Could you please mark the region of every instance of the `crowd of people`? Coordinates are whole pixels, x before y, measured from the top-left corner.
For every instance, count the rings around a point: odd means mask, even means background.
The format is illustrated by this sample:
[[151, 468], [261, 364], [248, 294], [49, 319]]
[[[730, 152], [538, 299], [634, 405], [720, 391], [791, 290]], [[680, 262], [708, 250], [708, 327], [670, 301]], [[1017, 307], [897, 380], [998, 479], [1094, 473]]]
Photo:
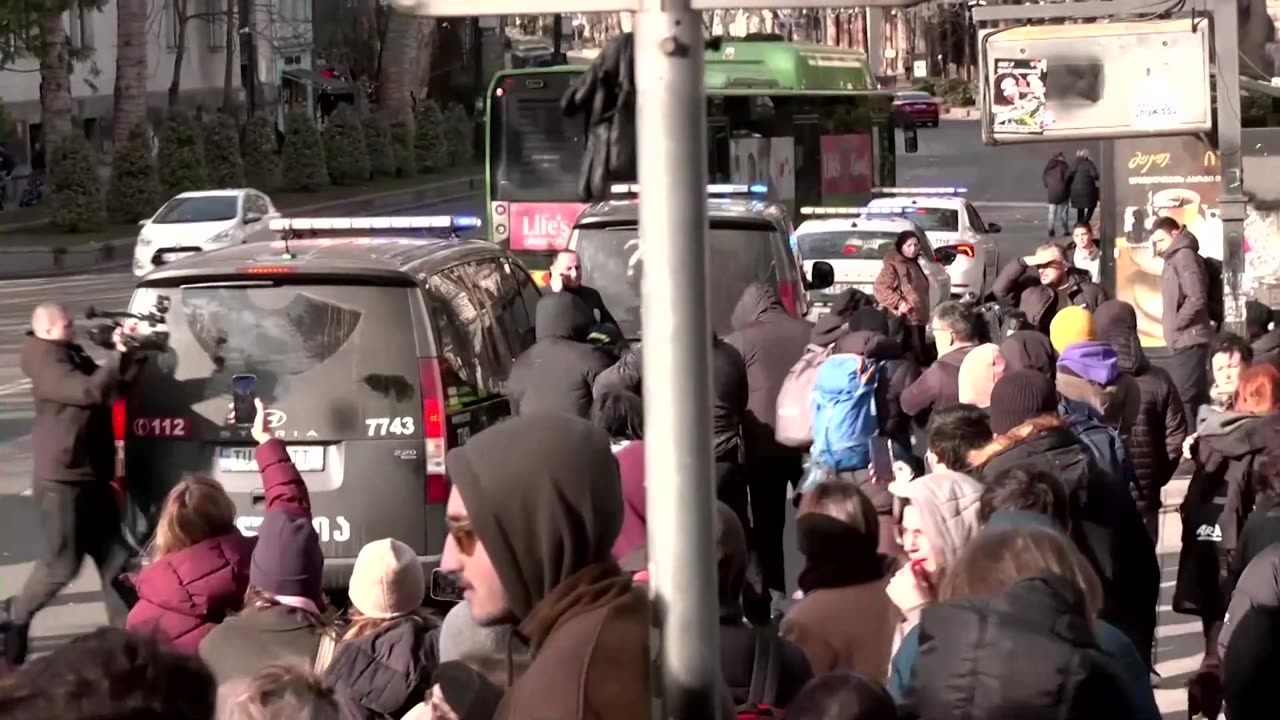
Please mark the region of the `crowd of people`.
[[[1220, 334], [1208, 309], [1205, 273], [1188, 232], [1176, 227], [1166, 233], [1166, 340], [1175, 357], [1170, 371], [1152, 361], [1139, 343], [1135, 308], [1107, 296], [1073, 258], [1096, 256], [1091, 230], [1067, 250], [1050, 244], [1004, 268], [995, 291], [1002, 302], [1025, 313], [1029, 328], [999, 337], [972, 306], [950, 300], [930, 309], [911, 270], [911, 238], [904, 238], [871, 295], [849, 290], [816, 324], [792, 317], [768, 283], [748, 286], [732, 317], [733, 332], [711, 338], [715, 511], [722, 716], [839, 720], [1160, 717], [1153, 694], [1161, 491], [1181, 468], [1192, 476], [1181, 512], [1183, 533], [1173, 610], [1202, 618], [1205, 658], [1187, 687], [1191, 711], [1238, 720], [1270, 716], [1269, 671], [1280, 663], [1280, 336], [1269, 309], [1251, 304], [1247, 338]], [[641, 349], [587, 339], [608, 313], [578, 278], [576, 258], [561, 257], [555, 287], [537, 304], [536, 343], [515, 361], [509, 387], [514, 415], [448, 452], [447, 536], [439, 568], [457, 579], [464, 598], [442, 616], [423, 607], [428, 580], [412, 548], [391, 537], [368, 543], [355, 560], [342, 609], [323, 593], [324, 556], [312, 520], [308, 489], [281, 440], [271, 437], [261, 401], [251, 430], [263, 487], [263, 519], [254, 538], [239, 533], [234, 503], [216, 480], [190, 476], [168, 492], [144, 563], [114, 624], [26, 663], [26, 634], [33, 614], [63, 588], [89, 553], [112, 584], [116, 562], [106, 529], [65, 525], [88, 492], [110, 492], [89, 459], [54, 453], [40, 484], [52, 550], [21, 594], [0, 606], [6, 673], [0, 680], [0, 718], [342, 719], [649, 718], [653, 692]], [[103, 369], [69, 356], [66, 312], [42, 305], [28, 340], [35, 394], [55, 422], [91, 425], [108, 388], [130, 371], [127, 347]], [[790, 501], [802, 563], [796, 592], [787, 592], [785, 520]], [[80, 378], [75, 398], [51, 389], [53, 367]]]

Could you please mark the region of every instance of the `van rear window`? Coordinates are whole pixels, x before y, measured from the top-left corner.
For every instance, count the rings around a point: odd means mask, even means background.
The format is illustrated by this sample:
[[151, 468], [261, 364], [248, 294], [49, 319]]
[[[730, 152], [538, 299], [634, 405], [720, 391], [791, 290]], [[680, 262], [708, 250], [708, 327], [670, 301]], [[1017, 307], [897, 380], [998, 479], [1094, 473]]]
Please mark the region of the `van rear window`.
[[138, 289], [132, 301], [133, 308], [151, 308], [158, 294], [168, 295], [171, 305], [166, 328], [170, 334], [170, 350], [153, 358], [130, 397], [130, 417], [188, 417], [194, 439], [226, 439], [237, 431], [225, 427], [233, 375], [254, 374], [257, 394], [273, 411], [274, 430], [287, 439], [339, 440], [368, 437], [367, 419], [414, 417], [412, 436], [421, 436], [419, 382], [412, 305], [415, 288], [336, 284], [314, 285], [264, 285]]

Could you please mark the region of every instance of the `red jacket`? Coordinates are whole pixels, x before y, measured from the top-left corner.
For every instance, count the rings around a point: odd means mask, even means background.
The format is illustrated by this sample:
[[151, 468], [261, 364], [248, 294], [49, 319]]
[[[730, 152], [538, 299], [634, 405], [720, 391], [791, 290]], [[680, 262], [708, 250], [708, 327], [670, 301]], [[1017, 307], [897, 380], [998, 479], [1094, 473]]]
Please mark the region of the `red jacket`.
[[225, 617], [241, 608], [249, 580], [249, 562], [256, 539], [234, 532], [219, 537], [211, 538], [183, 550], [165, 556], [143, 569], [135, 581], [139, 600], [129, 613], [126, 626], [130, 630], [156, 634], [179, 650], [195, 654], [201, 641]]

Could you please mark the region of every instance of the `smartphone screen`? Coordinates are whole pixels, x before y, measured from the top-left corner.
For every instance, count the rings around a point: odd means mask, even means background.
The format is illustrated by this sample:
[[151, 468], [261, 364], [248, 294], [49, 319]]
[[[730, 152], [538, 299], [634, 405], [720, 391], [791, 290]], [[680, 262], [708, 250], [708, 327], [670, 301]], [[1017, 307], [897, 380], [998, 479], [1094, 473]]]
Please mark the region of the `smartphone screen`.
[[239, 374], [232, 377], [232, 400], [235, 425], [249, 425], [253, 423], [256, 413], [255, 400], [256, 376], [251, 374]]
[[894, 481], [893, 460], [889, 438], [873, 437], [870, 441], [871, 458], [872, 466], [877, 484], [887, 484]]
[[449, 602], [461, 602], [463, 598], [463, 591], [456, 575], [443, 571], [439, 568], [435, 568], [432, 574], [430, 590], [431, 597], [437, 600]]

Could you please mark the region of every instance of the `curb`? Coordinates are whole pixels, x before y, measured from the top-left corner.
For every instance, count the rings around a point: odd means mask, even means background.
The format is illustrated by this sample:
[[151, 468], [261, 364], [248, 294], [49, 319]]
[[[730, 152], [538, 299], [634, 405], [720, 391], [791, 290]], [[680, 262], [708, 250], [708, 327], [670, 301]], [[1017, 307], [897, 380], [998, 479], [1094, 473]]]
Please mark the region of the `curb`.
[[[131, 236], [117, 240], [87, 243], [83, 247], [65, 248], [24, 247], [0, 249], [0, 280], [11, 280], [72, 275], [97, 270], [115, 270], [130, 267], [136, 238]], [[345, 214], [392, 214], [418, 207], [427, 207], [473, 197], [480, 191], [481, 176], [468, 176], [403, 190], [395, 190], [314, 204], [287, 210], [286, 216], [314, 213], [324, 216]]]

